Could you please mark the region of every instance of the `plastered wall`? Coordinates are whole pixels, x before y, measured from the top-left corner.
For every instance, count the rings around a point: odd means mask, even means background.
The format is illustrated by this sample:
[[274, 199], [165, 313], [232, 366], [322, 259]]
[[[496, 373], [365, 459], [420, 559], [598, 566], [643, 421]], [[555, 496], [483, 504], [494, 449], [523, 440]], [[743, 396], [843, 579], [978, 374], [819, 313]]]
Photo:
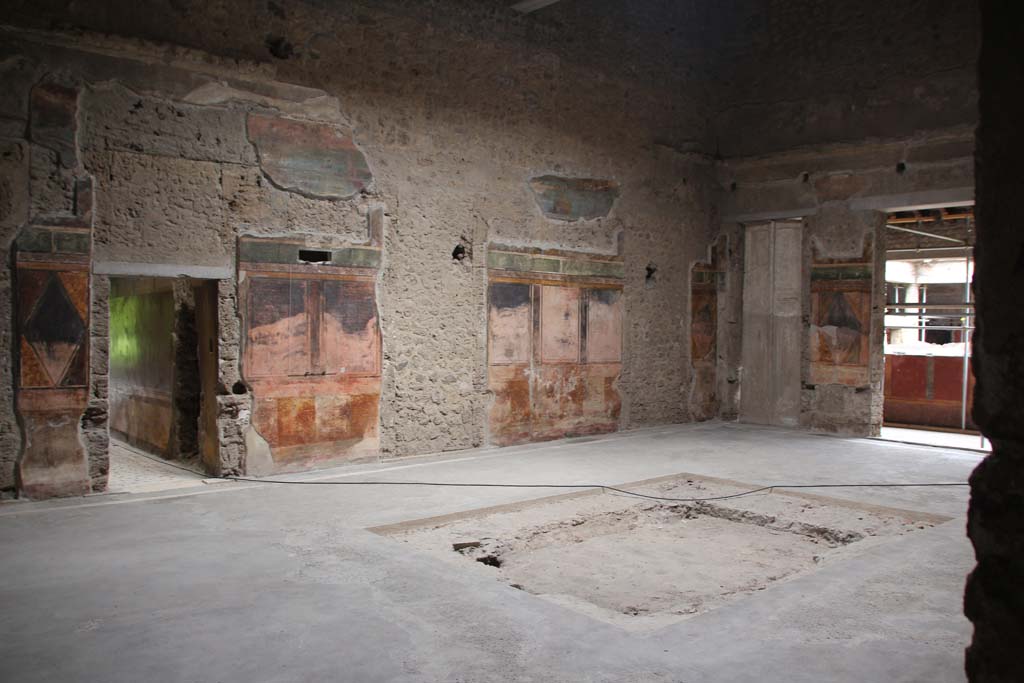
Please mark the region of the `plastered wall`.
[[[444, 81], [450, 73], [393, 74], [394, 92], [370, 78], [351, 89], [326, 81], [320, 89], [283, 83], [278, 65], [222, 60], [206, 54], [104, 37], [8, 31], [1, 74], [19, 98], [0, 121], [10, 152], [3, 177], [11, 191], [9, 239], [31, 222], [29, 206], [68, 216], [76, 210], [69, 180], [51, 172], [58, 161], [30, 157], [23, 124], [31, 116], [27, 92], [42, 78], [56, 78], [74, 92], [75, 122], [68, 135], [83, 177], [94, 179], [97, 209], [91, 219], [92, 364], [90, 378], [92, 404], [83, 414], [79, 438], [89, 446], [90, 487], [103, 489], [106, 470], [109, 278], [127, 276], [190, 277], [218, 282], [217, 474], [248, 471], [247, 456], [263, 447], [253, 429], [254, 393], [244, 373], [245, 327], [239, 298], [238, 239], [252, 237], [299, 241], [306, 247], [338, 250], [370, 244], [374, 231], [381, 238], [380, 262], [374, 273], [382, 348], [378, 454], [385, 457], [474, 447], [488, 442], [487, 417], [493, 398], [487, 383], [487, 253], [491, 244], [515, 250], [560, 249], [582, 256], [620, 256], [623, 272], [622, 371], [615, 388], [618, 428], [685, 420], [690, 373], [686, 340], [688, 264], [706, 252], [713, 227], [711, 160], [656, 144], [658, 119], [621, 80], [573, 96], [494, 100], [512, 78], [557, 92], [560, 84], [605, 79], [596, 68], [541, 57], [509, 37], [499, 44], [472, 42], [460, 45], [470, 62], [482, 58], [494, 71], [480, 73], [487, 85], [470, 94]], [[356, 159], [334, 187], [316, 186], [316, 160], [293, 126], [272, 140], [253, 122], [259, 117], [307, 123]], [[3, 403], [15, 442], [6, 441], [2, 471], [8, 487], [19, 450], [13, 404]], [[378, 67], [387, 45], [375, 45], [347, 65], [343, 78]], [[575, 179], [595, 179], [583, 188], [616, 188], [612, 196], [587, 204]], [[559, 216], [550, 196], [573, 198], [567, 215]], [[644, 267], [657, 260], [657, 281], [645, 282]], [[452, 259], [454, 246], [464, 245], [466, 259]], [[334, 67], [316, 71], [316, 80], [334, 73]], [[20, 182], [24, 208], [16, 212]]]
[[796, 218], [804, 224], [802, 269], [804, 342], [802, 352], [800, 424], [811, 429], [840, 434], [875, 435], [881, 427], [883, 402], [884, 264], [886, 243], [885, 212], [908, 206], [953, 204], [973, 201], [973, 142], [967, 131], [942, 129], [919, 133], [910, 138], [851, 146], [837, 144], [762, 156], [732, 159], [719, 166], [721, 209], [725, 224], [741, 232], [746, 224]]
[[[374, 283], [381, 338], [379, 456], [388, 457], [473, 447], [488, 443], [487, 421], [494, 399], [488, 380], [488, 252], [566, 251], [581, 258], [618, 256], [622, 262], [623, 322], [618, 429], [735, 414], [740, 390], [743, 224], [773, 218], [805, 218], [804, 277], [809, 298], [814, 261], [859, 257], [870, 234], [878, 257], [878, 211], [906, 201], [923, 202], [970, 194], [974, 84], [970, 72], [971, 19], [957, 8], [934, 14], [943, 40], [933, 45], [918, 23], [894, 49], [906, 58], [870, 99], [863, 77], [890, 72], [871, 40], [894, 40], [888, 27], [857, 50], [843, 51], [812, 31], [905, 18], [908, 9], [815, 12], [766, 2], [739, 8], [698, 2], [663, 6], [565, 2], [524, 18], [495, 1], [343, 3], [181, 2], [130, 3], [114, 0], [99, 4], [11, 2], [3, 12], [0, 82], [11, 95], [0, 104], [0, 216], [7, 244], [39, 214], [76, 215], [76, 180], [91, 179], [97, 207], [90, 216], [91, 254], [90, 392], [79, 435], [89, 450], [90, 487], [102, 489], [106, 471], [108, 278], [123, 275], [187, 276], [216, 283], [217, 342], [216, 438], [215, 474], [247, 471], [249, 454], [265, 448], [253, 427], [254, 393], [243, 372], [247, 332], [239, 296], [238, 239], [280, 239], [335, 252], [381, 242]], [[809, 340], [802, 369], [803, 426], [861, 434], [877, 424], [879, 371], [870, 367], [866, 386], [812, 381]], [[716, 357], [693, 365], [693, 265], [710, 259], [709, 245], [725, 238], [716, 297]], [[73, 90], [74, 124], [32, 137], [30, 92], [45, 79]], [[0, 485], [8, 487], [21, 446], [11, 393], [1, 393], [0, 428], [12, 435], [0, 447]], [[964, 50], [937, 76], [928, 67], [952, 29], [965, 32]], [[796, 70], [785, 40], [801, 35], [815, 57]], [[615, 191], [587, 201], [577, 192], [583, 187]], [[794, 75], [788, 80], [758, 77], [761, 72]], [[74, 174], [62, 160], [67, 152], [76, 160]], [[323, 174], [326, 157], [341, 171]]]

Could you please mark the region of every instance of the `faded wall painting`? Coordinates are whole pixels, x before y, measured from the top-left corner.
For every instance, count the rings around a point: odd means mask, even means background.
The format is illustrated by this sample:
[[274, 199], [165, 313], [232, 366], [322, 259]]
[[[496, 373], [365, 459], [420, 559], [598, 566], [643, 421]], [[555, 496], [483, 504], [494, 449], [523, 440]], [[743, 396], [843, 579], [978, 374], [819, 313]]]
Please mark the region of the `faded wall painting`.
[[818, 258], [811, 266], [810, 382], [816, 384], [843, 384], [851, 386], [865, 386], [870, 383], [869, 364], [870, 352], [872, 267], [868, 259], [870, 243], [864, 257], [845, 262]]
[[710, 262], [697, 262], [691, 269], [690, 352], [692, 379], [690, 397], [691, 415], [694, 420], [710, 420], [719, 414], [719, 401], [717, 383], [718, 342], [717, 344], [719, 294], [724, 276], [722, 269], [726, 256], [726, 242], [724, 236], [712, 246]]
[[617, 363], [621, 362], [623, 319], [622, 292], [618, 289], [589, 289], [586, 308], [587, 312], [585, 329], [586, 357], [590, 363]]
[[22, 388], [53, 388], [85, 386], [87, 369], [88, 272], [38, 270], [24, 266], [19, 273], [19, 306], [21, 329], [21, 358], [20, 375]]
[[540, 325], [539, 334], [541, 363], [578, 363], [580, 359], [580, 312], [581, 290], [575, 287], [557, 286], [540, 286]]
[[542, 213], [549, 218], [566, 221], [589, 220], [607, 216], [619, 194], [619, 186], [617, 182], [605, 179], [581, 178], [573, 178], [550, 175], [531, 178], [529, 185], [535, 200]]
[[617, 384], [621, 369], [623, 310], [621, 283], [611, 279], [566, 277], [527, 272], [492, 270], [488, 294], [488, 328], [489, 384], [493, 397], [489, 418], [490, 440], [495, 446], [617, 430], [621, 405]]
[[310, 197], [329, 199], [348, 199], [370, 186], [372, 175], [365, 157], [355, 144], [350, 132], [333, 125], [250, 113], [247, 119], [247, 133], [258, 152], [260, 166], [269, 179], [280, 188], [295, 191]]
[[16, 405], [24, 431], [24, 450], [18, 466], [21, 491], [30, 497], [42, 497], [85, 494], [91, 489], [86, 452], [79, 436], [79, 423], [86, 406], [89, 375], [89, 353], [90, 293], [88, 263], [89, 233], [83, 230], [50, 228], [26, 228], [16, 242], [16, 285], [18, 369], [16, 376]]
[[[375, 268], [313, 264], [284, 263], [280, 255], [291, 253], [286, 249], [242, 249], [243, 255], [271, 254], [268, 260], [242, 262], [245, 336], [243, 374], [255, 395], [254, 428], [269, 443], [277, 469], [318, 461], [344, 460], [376, 454], [379, 444], [379, 403], [381, 379], [381, 338], [375, 298]], [[346, 254], [336, 254], [335, 262], [346, 263]]]
[[717, 286], [717, 275], [714, 271], [695, 268], [692, 273], [691, 290], [691, 366], [693, 374], [690, 405], [693, 419], [698, 420], [713, 419], [718, 413], [718, 399], [716, 390], [718, 297]]
[[530, 344], [532, 333], [531, 285], [523, 283], [503, 282], [491, 283], [489, 290], [489, 357], [491, 365], [526, 364], [530, 361]]

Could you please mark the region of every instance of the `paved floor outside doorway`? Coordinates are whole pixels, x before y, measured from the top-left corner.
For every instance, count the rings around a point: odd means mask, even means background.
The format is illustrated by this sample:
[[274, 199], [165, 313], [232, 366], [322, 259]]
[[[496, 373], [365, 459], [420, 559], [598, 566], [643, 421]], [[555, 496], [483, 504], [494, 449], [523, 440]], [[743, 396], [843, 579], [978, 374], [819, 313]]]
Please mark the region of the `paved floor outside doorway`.
[[202, 484], [205, 475], [190, 470], [188, 463], [175, 463], [164, 461], [153, 455], [147, 454], [125, 443], [112, 439], [110, 443], [110, 465], [108, 488], [108, 493], [144, 493], [172, 489], [193, 487]]

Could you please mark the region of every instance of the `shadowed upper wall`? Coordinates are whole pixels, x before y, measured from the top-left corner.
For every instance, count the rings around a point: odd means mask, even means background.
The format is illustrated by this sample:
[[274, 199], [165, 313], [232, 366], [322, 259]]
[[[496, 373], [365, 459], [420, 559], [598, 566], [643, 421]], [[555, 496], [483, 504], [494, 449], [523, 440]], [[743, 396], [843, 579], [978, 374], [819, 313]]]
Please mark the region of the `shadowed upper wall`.
[[977, 90], [975, 70], [979, 41], [977, 0], [892, 0], [888, 2], [825, 2], [818, 0], [727, 0], [717, 3], [711, 18], [715, 40], [715, 137], [717, 151], [726, 158], [770, 154], [798, 147], [908, 137], [925, 131], [965, 126], [971, 129], [977, 119]]

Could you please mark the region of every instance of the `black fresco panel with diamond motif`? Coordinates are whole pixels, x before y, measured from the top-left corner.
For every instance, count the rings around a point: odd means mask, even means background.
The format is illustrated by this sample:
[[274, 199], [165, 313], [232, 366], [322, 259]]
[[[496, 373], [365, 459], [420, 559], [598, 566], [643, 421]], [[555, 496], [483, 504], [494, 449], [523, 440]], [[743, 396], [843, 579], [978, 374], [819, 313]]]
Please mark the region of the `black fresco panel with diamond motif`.
[[36, 354], [52, 385], [79, 386], [84, 384], [86, 372], [84, 346], [87, 328], [56, 272], [50, 272], [42, 293], [35, 302], [23, 301], [31, 309], [21, 331], [24, 339]]

